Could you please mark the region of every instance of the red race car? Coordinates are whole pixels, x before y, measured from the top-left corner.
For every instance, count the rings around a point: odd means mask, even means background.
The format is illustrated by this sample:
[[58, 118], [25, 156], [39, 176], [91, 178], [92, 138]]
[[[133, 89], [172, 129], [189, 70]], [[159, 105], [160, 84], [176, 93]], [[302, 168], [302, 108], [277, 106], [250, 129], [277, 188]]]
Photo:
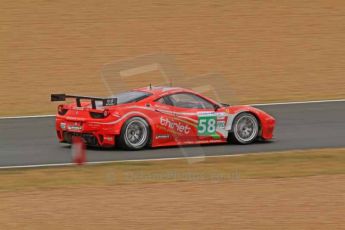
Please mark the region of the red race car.
[[266, 113], [256, 108], [248, 106], [231, 106], [217, 102], [191, 90], [175, 87], [145, 87], [126, 92], [107, 98], [90, 97], [59, 94], [51, 94], [51, 101], [64, 101], [68, 98], [75, 98], [75, 103], [59, 105], [56, 117], [56, 128], [57, 136], [60, 142], [71, 143], [73, 136], [79, 136], [83, 138], [86, 144], [90, 146], [111, 147], [118, 145], [130, 150], [138, 150], [147, 146], [154, 147], [214, 143], [230, 143], [249, 144], [258, 139], [268, 140], [272, 138], [276, 119]]

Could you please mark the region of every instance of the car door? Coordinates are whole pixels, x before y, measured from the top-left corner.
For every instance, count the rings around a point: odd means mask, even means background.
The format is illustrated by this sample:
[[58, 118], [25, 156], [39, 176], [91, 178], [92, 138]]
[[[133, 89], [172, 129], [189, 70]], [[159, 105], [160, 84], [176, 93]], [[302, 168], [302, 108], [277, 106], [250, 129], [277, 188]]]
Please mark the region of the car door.
[[167, 104], [167, 100], [164, 96], [153, 102], [153, 107], [155, 112], [155, 116], [151, 118], [154, 120], [154, 131], [155, 135], [152, 137], [154, 138], [153, 143], [156, 145], [174, 145], [175, 143], [175, 136], [174, 127], [173, 125], [175, 121], [175, 114], [173, 106], [168, 103]]
[[210, 139], [211, 136], [216, 134], [216, 119], [215, 108], [213, 104], [205, 99], [195, 94], [191, 93], [176, 93], [168, 96], [168, 99], [173, 107], [175, 114], [176, 126], [179, 134], [177, 138], [179, 142], [188, 144], [193, 142], [197, 143], [200, 141]]

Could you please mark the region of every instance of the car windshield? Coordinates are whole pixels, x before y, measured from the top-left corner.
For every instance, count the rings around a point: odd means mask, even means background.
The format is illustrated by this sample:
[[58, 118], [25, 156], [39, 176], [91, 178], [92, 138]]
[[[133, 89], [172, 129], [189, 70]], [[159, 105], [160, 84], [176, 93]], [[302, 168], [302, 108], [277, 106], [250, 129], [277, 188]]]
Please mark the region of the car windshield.
[[145, 98], [152, 95], [151, 93], [139, 91], [130, 91], [128, 92], [121, 93], [111, 96], [117, 98], [117, 104], [122, 104], [134, 102], [137, 102], [144, 99]]

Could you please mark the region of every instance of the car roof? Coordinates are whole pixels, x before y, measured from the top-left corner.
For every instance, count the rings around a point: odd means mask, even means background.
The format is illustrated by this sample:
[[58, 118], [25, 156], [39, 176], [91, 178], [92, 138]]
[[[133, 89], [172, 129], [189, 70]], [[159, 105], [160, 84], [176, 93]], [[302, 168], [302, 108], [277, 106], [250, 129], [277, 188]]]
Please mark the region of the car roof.
[[[146, 87], [134, 89], [136, 91], [140, 91], [149, 93], [153, 94], [153, 101], [154, 100], [163, 96], [164, 96], [175, 93], [192, 93], [198, 95], [211, 102], [215, 104], [221, 105], [218, 102], [210, 98], [205, 97], [202, 95], [192, 90], [180, 87], [176, 87], [160, 86], [149, 86], [147, 87]], [[151, 98], [152, 100], [152, 97], [150, 97]]]
[[179, 87], [175, 87], [161, 86], [147, 86], [149, 87], [145, 87], [136, 89], [134, 90], [141, 91], [151, 93], [157, 96], [173, 93], [180, 92], [193, 92], [193, 91], [183, 88]]

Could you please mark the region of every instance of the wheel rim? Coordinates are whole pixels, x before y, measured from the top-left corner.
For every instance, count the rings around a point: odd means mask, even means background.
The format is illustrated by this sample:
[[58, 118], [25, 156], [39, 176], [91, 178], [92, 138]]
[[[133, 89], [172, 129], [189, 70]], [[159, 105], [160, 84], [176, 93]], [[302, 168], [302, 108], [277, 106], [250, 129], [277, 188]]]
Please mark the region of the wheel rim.
[[132, 146], [135, 147], [141, 146], [145, 141], [147, 137], [147, 128], [145, 124], [141, 121], [135, 120], [133, 121], [131, 121], [127, 126], [125, 134], [126, 142]]
[[240, 117], [236, 124], [235, 128], [234, 132], [235, 131], [236, 138], [241, 142], [247, 142], [251, 141], [256, 137], [258, 130], [258, 126], [255, 118], [251, 116], [245, 115], [241, 117]]

